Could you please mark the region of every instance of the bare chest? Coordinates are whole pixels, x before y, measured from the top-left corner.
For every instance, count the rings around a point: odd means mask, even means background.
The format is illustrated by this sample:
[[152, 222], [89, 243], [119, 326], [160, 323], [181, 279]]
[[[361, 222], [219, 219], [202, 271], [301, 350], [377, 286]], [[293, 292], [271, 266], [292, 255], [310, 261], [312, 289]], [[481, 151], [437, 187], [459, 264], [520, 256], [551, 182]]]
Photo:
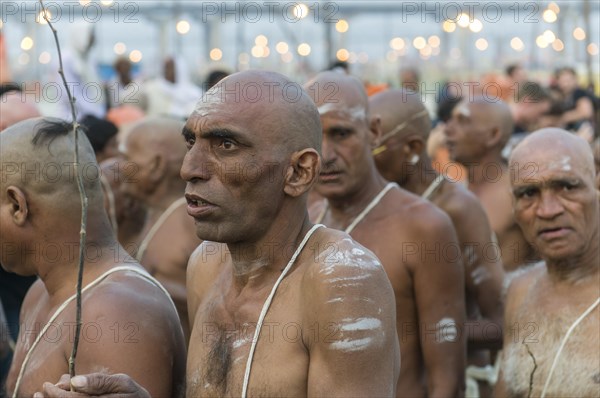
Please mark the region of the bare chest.
[[[533, 396], [540, 396], [549, 376], [554, 360], [567, 331], [586, 308], [579, 306], [553, 312], [551, 308], [537, 306], [537, 311], [522, 312], [510, 326], [511, 340], [504, 350], [504, 376], [508, 392], [515, 397], [527, 396], [531, 387]], [[600, 308], [597, 308], [578, 324], [564, 345], [548, 384], [547, 396], [562, 396], [595, 397], [600, 395], [600, 333]]]
[[[220, 291], [214, 289], [197, 311], [192, 331], [188, 355], [187, 378], [187, 396], [240, 396], [251, 346], [257, 327], [257, 322], [266, 294], [256, 299], [250, 299], [232, 311]], [[282, 284], [276, 294], [262, 326], [258, 337], [249, 379], [248, 396], [305, 396], [308, 376], [308, 352], [304, 342], [307, 333], [318, 333], [318, 325], [307, 326], [302, 324], [300, 313], [298, 292]]]

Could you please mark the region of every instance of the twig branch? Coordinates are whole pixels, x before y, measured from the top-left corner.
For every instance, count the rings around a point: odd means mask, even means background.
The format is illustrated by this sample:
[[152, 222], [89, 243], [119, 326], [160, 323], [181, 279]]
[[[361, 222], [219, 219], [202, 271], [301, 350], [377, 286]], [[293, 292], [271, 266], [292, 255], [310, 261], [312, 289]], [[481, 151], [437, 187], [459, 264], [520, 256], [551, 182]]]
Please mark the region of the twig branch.
[[62, 79], [69, 101], [71, 108], [74, 139], [75, 144], [74, 157], [74, 164], [77, 183], [80, 196], [81, 205], [81, 215], [80, 234], [79, 251], [78, 274], [76, 293], [76, 327], [73, 345], [71, 355], [69, 359], [69, 372], [71, 377], [75, 377], [75, 363], [81, 330], [81, 314], [82, 310], [81, 297], [82, 284], [84, 264], [84, 256], [86, 240], [87, 213], [88, 205], [88, 200], [80, 171], [79, 158], [79, 125], [77, 121], [77, 117], [75, 103], [75, 99], [72, 95], [69, 89], [64, 72], [61, 49], [56, 29], [53, 26], [48, 17], [48, 14], [42, 0], [39, 0], [42, 10], [42, 14], [53, 34], [58, 54], [59, 64], [59, 70], [58, 72]]
[[530, 398], [532, 394], [533, 390], [533, 378], [538, 366], [535, 358], [528, 345], [525, 341], [523, 341], [528, 353], [532, 359], [534, 365], [533, 369], [530, 374], [529, 389], [527, 397]]

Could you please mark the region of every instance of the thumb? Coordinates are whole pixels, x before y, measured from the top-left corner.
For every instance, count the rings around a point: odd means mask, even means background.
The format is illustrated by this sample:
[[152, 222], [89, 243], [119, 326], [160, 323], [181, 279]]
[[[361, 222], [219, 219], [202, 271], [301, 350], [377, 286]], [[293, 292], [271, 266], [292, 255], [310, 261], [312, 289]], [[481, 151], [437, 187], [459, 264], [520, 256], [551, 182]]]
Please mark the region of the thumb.
[[119, 374], [111, 375], [100, 373], [95, 373], [82, 376], [76, 376], [71, 379], [71, 384], [74, 390], [75, 391], [91, 395], [106, 395], [115, 393], [117, 394], [140, 393], [144, 390], [139, 386], [128, 376], [124, 374]]

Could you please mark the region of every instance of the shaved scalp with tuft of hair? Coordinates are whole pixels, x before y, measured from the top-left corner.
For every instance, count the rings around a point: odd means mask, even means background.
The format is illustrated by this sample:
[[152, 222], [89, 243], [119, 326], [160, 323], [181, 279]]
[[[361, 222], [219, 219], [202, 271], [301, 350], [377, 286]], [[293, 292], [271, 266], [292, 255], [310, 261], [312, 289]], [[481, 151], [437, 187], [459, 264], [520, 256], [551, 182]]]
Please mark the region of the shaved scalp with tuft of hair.
[[[75, 144], [72, 132], [72, 124], [58, 118], [33, 118], [18, 123], [4, 130], [0, 136], [0, 157], [3, 170], [13, 170], [9, 172], [3, 172], [1, 184], [2, 190], [1, 195], [5, 195], [5, 188], [11, 185], [17, 186], [25, 191], [41, 196], [47, 209], [53, 209], [59, 211], [80, 207], [80, 199], [73, 165]], [[85, 189], [90, 202], [90, 210], [94, 208], [93, 202], [103, 203], [103, 195], [99, 181], [99, 169], [92, 146], [84, 133], [80, 130], [79, 139], [79, 161]]]

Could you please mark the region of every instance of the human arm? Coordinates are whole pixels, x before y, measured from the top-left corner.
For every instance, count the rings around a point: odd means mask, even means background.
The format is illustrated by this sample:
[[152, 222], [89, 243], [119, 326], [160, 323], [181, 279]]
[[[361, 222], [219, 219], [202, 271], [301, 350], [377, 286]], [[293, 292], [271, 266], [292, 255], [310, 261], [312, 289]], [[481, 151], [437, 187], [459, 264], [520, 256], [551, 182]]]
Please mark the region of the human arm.
[[464, 372], [466, 360], [466, 337], [464, 332], [465, 314], [464, 275], [459, 246], [454, 229], [446, 215], [431, 206], [427, 211], [421, 211], [414, 215], [417, 222], [413, 222], [414, 239], [420, 249], [418, 256], [407, 257], [409, 268], [413, 276], [414, 292], [419, 323], [419, 330], [422, 353], [427, 375], [427, 388], [429, 397], [455, 397], [462, 396], [464, 388]]
[[455, 227], [460, 244], [465, 272], [466, 289], [469, 295], [475, 299], [480, 313], [483, 318], [475, 321], [469, 321], [466, 328], [468, 345], [475, 349], [500, 349], [502, 345], [503, 312], [502, 291], [502, 286], [504, 278], [504, 271], [498, 245], [492, 238], [493, 234], [485, 212], [478, 200], [473, 194], [460, 188], [456, 188], [461, 190], [450, 199], [444, 209], [450, 217]]
[[580, 96], [575, 103], [575, 108], [564, 113], [561, 117], [561, 124], [567, 124], [584, 120], [592, 120], [594, 111], [592, 100], [586, 96]]
[[[335, 251], [328, 260], [320, 255], [321, 263], [319, 267], [312, 267], [304, 281], [303, 289], [306, 293], [304, 308], [303, 334], [310, 359], [308, 374], [307, 396], [363, 396], [394, 397], [400, 363], [400, 356], [396, 328], [395, 305], [394, 295], [389, 281], [378, 259], [366, 249], [349, 240], [335, 242]], [[324, 333], [315, 334], [309, 329], [315, 325]]]
[[[128, 375], [153, 396], [169, 396], [178, 397], [183, 395], [185, 380], [185, 344], [176, 311], [165, 293], [148, 281], [128, 273], [113, 274], [103, 283], [95, 288], [92, 293], [83, 302], [83, 326], [76, 364], [77, 374], [98, 373], [123, 373]], [[70, 353], [70, 343], [64, 346], [66, 358]]]

